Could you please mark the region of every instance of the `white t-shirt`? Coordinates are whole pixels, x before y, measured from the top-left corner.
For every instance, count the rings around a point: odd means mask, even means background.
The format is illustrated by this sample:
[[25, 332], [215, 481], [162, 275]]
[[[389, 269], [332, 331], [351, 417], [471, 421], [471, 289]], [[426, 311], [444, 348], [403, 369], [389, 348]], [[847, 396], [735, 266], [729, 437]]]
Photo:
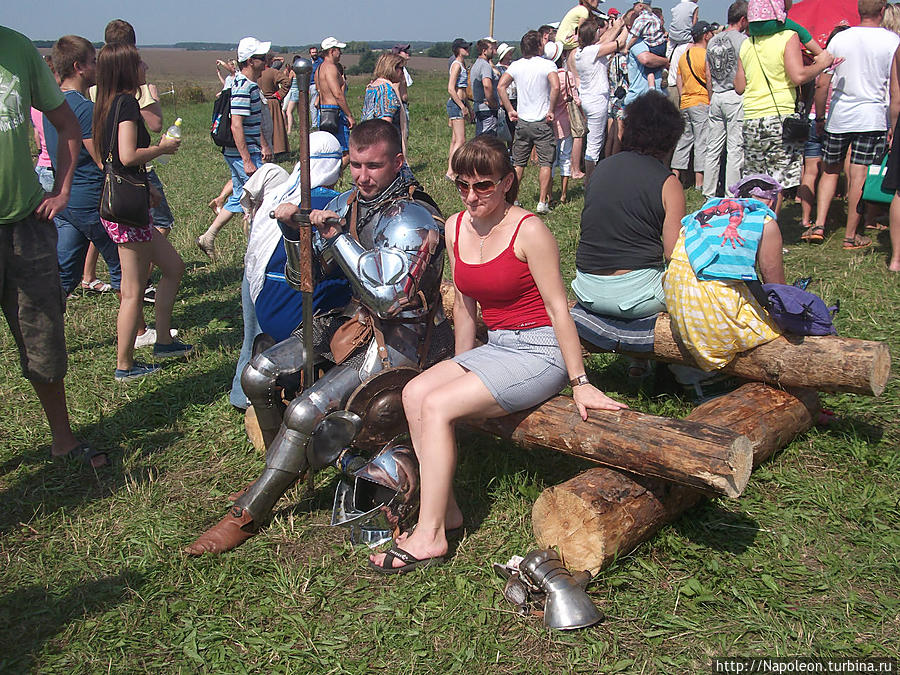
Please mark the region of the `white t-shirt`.
[[[679, 44], [673, 51], [670, 57], [670, 63], [667, 83], [670, 88], [674, 89], [677, 85], [677, 65], [680, 61], [681, 56], [688, 50], [692, 43], [690, 40], [686, 43]], [[682, 3], [686, 1], [690, 3], [690, 0], [682, 0]]]
[[604, 98], [608, 99], [610, 90], [608, 74], [609, 68], [609, 58], [607, 54], [597, 59], [597, 53], [600, 47], [599, 43], [577, 50], [575, 56], [575, 66], [580, 80], [579, 91], [581, 99], [589, 102], [596, 102]]
[[551, 61], [540, 56], [518, 59], [511, 64], [506, 72], [514, 79], [517, 90], [517, 112], [520, 120], [526, 122], [535, 122], [544, 120], [549, 111], [550, 85], [548, 78], [549, 73], [556, 74], [556, 65]]
[[840, 133], [874, 131], [886, 131], [888, 126], [888, 90], [892, 58], [900, 42], [900, 36], [884, 28], [856, 26], [837, 34], [830, 42], [828, 49], [837, 58], [842, 57], [846, 60], [836, 67], [831, 83], [832, 91], [830, 107], [826, 128], [829, 133]]

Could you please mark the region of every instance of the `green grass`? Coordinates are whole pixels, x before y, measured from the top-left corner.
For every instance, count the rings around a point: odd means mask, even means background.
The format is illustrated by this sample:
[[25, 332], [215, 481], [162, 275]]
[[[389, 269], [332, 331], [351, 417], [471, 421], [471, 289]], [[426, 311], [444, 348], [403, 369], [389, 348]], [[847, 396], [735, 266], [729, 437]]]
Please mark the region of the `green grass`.
[[[225, 512], [228, 494], [258, 475], [263, 462], [244, 437], [242, 420], [226, 398], [241, 340], [240, 282], [243, 235], [234, 222], [219, 236], [220, 262], [211, 266], [192, 243], [212, 218], [204, 204], [218, 192], [228, 173], [205, 132], [211, 104], [178, 107], [185, 120], [185, 140], [178, 157], [159, 170], [178, 221], [172, 236], [188, 267], [173, 322], [199, 354], [141, 382], [119, 387], [114, 382], [116, 299], [85, 295], [70, 302], [67, 318], [69, 407], [77, 435], [111, 454], [113, 466], [99, 472], [49, 461], [47, 427], [31, 388], [19, 375], [16, 351], [8, 330], [0, 329], [0, 392], [0, 670], [7, 672], [312, 672], [333, 673], [708, 672], [710, 657], [724, 655], [900, 655], [900, 526], [897, 484], [900, 396], [895, 378], [881, 398], [827, 395], [823, 402], [840, 416], [837, 424], [805, 433], [755, 473], [742, 499], [706, 502], [605, 571], [589, 589], [609, 618], [597, 628], [568, 634], [546, 632], [538, 619], [517, 617], [503, 599], [489, 564], [533, 547], [529, 509], [541, 490], [577, 474], [587, 463], [553, 453], [528, 451], [474, 434], [462, 434], [457, 484], [469, 531], [446, 566], [399, 578], [382, 578], [367, 570], [365, 551], [349, 546], [344, 531], [327, 527], [335, 475], [323, 472], [310, 496], [295, 488], [280, 502], [273, 523], [234, 554], [188, 559], [180, 549]], [[822, 247], [799, 245], [798, 207], [788, 206], [783, 216], [788, 277], [814, 276], [814, 290], [843, 307], [835, 322], [842, 335], [887, 341], [897, 355], [898, 281], [885, 270], [887, 236], [868, 251], [840, 251], [840, 234], [832, 234]], [[413, 88], [411, 166], [448, 214], [459, 209], [458, 198], [443, 177], [449, 141], [441, 79], [419, 78]], [[690, 406], [671, 396], [626, 395], [623, 369], [614, 356], [600, 356], [591, 365], [605, 388], [648, 413], [684, 415]], [[556, 207], [547, 220], [561, 242], [565, 277], [572, 278], [582, 193], [576, 182], [567, 205]], [[527, 170], [522, 202], [533, 209], [537, 198], [536, 169]], [[357, 81], [350, 95], [358, 110], [362, 88]], [[844, 204], [835, 204], [834, 222], [839, 224]]]

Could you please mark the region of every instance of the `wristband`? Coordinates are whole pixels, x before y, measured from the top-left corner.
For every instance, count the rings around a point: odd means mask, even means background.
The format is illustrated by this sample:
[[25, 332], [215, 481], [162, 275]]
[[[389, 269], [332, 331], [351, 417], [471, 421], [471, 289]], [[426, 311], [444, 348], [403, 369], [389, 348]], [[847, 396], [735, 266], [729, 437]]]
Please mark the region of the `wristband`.
[[574, 387], [586, 384], [591, 384], [586, 374], [582, 374], [569, 380], [569, 386], [574, 388]]

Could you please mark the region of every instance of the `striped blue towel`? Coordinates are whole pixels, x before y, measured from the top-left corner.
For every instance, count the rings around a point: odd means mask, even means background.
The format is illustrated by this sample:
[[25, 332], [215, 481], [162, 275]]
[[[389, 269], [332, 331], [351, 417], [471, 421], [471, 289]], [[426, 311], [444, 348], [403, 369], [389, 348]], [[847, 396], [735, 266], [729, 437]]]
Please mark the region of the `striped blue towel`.
[[[686, 216], [682, 221], [685, 231], [685, 248], [691, 265], [699, 280], [723, 279], [757, 280], [755, 265], [758, 247], [766, 220], [776, 216], [763, 202], [756, 199], [711, 198], [707, 201], [702, 209]], [[744, 241], [733, 245], [724, 235], [735, 232]]]

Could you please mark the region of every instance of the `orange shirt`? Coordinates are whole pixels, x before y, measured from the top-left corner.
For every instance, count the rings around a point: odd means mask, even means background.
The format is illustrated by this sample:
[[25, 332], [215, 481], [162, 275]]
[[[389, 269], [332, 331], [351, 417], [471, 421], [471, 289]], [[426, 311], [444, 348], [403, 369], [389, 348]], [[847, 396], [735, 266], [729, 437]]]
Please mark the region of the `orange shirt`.
[[[678, 71], [681, 77], [682, 85], [680, 108], [684, 109], [703, 104], [709, 105], [709, 96], [705, 85], [706, 73], [706, 49], [702, 47], [691, 47], [681, 57], [678, 64]], [[693, 73], [688, 65], [688, 54], [690, 58]]]

